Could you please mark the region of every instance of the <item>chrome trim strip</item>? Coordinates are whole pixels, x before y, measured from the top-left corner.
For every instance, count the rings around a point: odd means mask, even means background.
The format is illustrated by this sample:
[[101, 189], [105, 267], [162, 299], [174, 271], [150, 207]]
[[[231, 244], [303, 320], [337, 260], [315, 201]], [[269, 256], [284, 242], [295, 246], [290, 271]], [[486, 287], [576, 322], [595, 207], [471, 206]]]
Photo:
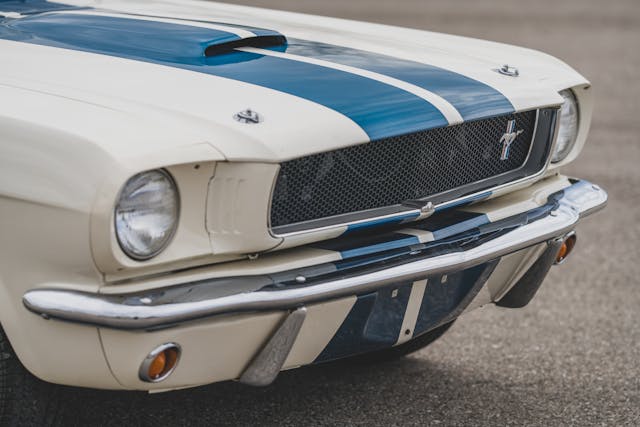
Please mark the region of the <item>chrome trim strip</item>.
[[[362, 224], [394, 218], [401, 218], [408, 215], [417, 214], [416, 220], [425, 219], [419, 209], [409, 209], [389, 214], [365, 218], [360, 220], [346, 221], [319, 227], [301, 229], [303, 230], [281, 233], [277, 233], [277, 228], [293, 228], [307, 223], [311, 224], [326, 222], [333, 217], [321, 218], [278, 227], [271, 227], [269, 214], [269, 232], [275, 238], [289, 238], [295, 236], [311, 234]], [[439, 210], [477, 199], [481, 195], [498, 191], [525, 183], [533, 183], [547, 171], [557, 140], [559, 125], [558, 117], [556, 117], [551, 146], [543, 167], [537, 172], [529, 176], [454, 199], [449, 201], [434, 205], [434, 210]], [[546, 108], [559, 110], [558, 106], [536, 108], [536, 121], [534, 127], [532, 139], [527, 157], [522, 166], [517, 169], [473, 183], [479, 183], [518, 171], [524, 167], [530, 159], [538, 129], [540, 111]], [[403, 205], [394, 205], [368, 210], [372, 212], [387, 210], [392, 210], [396, 206], [400, 207]], [[335, 216], [346, 218], [367, 212], [360, 211], [356, 213], [349, 213]], [[431, 198], [438, 196], [438, 193], [424, 199], [425, 203]], [[531, 110], [523, 110], [515, 113], [522, 113]], [[277, 180], [277, 174], [274, 180], [273, 189]], [[272, 197], [270, 200], [269, 213], [271, 209]]]
[[[154, 299], [149, 296], [162, 294], [161, 290], [152, 290], [133, 295], [112, 296], [57, 289], [38, 289], [27, 292], [23, 297], [23, 303], [27, 309], [46, 318], [53, 318], [78, 323], [120, 329], [144, 330], [168, 327], [184, 322], [217, 315], [249, 312], [286, 310], [324, 301], [373, 291], [389, 284], [420, 279], [428, 275], [444, 273], [468, 268], [525, 248], [562, 236], [574, 229], [580, 218], [605, 207], [608, 195], [599, 187], [584, 181], [577, 181], [558, 202], [560, 207], [543, 218], [513, 230], [466, 251], [449, 253], [419, 260], [381, 270], [298, 287], [241, 292], [220, 297], [206, 294], [206, 289], [197, 289], [197, 285], [175, 298], [163, 298], [158, 303], [146, 304]], [[251, 278], [230, 279], [237, 280], [239, 286]]]

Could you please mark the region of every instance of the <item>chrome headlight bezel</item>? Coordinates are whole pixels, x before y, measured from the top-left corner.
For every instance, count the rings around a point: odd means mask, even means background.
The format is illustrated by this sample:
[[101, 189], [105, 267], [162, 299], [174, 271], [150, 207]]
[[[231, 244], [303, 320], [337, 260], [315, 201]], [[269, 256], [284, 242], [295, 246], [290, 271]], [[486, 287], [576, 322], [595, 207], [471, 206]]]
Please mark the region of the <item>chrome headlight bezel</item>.
[[555, 146], [551, 158], [551, 163], [560, 163], [571, 153], [577, 141], [580, 127], [580, 109], [576, 95], [572, 89], [565, 89], [558, 93], [563, 97], [564, 101], [558, 114], [558, 119], [559, 123]]
[[[177, 185], [170, 173], [163, 169], [155, 169], [136, 174], [127, 180], [119, 192], [114, 208], [114, 217], [113, 221], [116, 239], [122, 252], [135, 261], [145, 261], [155, 257], [165, 250], [171, 242], [177, 230], [180, 216], [180, 197]], [[157, 190], [147, 189], [147, 194], [135, 194], [147, 187], [155, 185], [159, 186]], [[148, 222], [152, 221], [154, 214], [156, 223], [154, 230]], [[137, 219], [138, 227], [132, 225]], [[141, 200], [135, 201], [136, 196]], [[135, 203], [140, 204], [136, 209]], [[146, 209], [148, 212], [139, 212]]]

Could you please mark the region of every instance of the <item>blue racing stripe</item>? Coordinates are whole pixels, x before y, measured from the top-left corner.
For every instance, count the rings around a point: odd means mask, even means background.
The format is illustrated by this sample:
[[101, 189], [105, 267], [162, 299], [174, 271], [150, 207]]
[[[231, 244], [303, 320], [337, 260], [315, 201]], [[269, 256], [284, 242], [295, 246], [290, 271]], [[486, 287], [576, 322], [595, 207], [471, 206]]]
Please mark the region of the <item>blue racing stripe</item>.
[[339, 46], [300, 40], [290, 40], [286, 52], [302, 56], [319, 59], [338, 64], [346, 65], [378, 73], [407, 82], [436, 94], [445, 99], [459, 111], [464, 120], [474, 120], [497, 115], [512, 113], [515, 109], [509, 100], [499, 92], [486, 84], [454, 72], [430, 65], [365, 51]]
[[373, 140], [447, 125], [448, 121], [437, 108], [423, 99], [399, 88], [357, 75], [325, 67], [292, 60], [238, 51], [214, 57], [204, 57], [205, 47], [239, 39], [236, 34], [186, 25], [95, 15], [75, 15], [62, 12], [7, 21], [0, 24], [0, 38], [5, 39], [90, 52], [164, 65], [245, 82], [301, 97], [337, 111], [354, 121]]
[[84, 9], [80, 7], [58, 3], [52, 3], [42, 0], [0, 0], [0, 10], [4, 12], [13, 12], [23, 14], [28, 14], [39, 13], [58, 10], [69, 10]]
[[419, 238], [412, 236], [404, 238], [362, 247], [346, 250], [341, 252], [342, 259], [347, 259], [359, 256], [380, 252], [386, 251], [411, 245], [419, 244]]
[[337, 238], [316, 243], [313, 247], [340, 253], [343, 260], [359, 256], [392, 250], [409, 246], [419, 244], [419, 240], [417, 237], [395, 232], [380, 232], [376, 233], [369, 233], [356, 235], [346, 238]]
[[84, 15], [60, 12], [42, 15], [37, 15], [6, 22], [0, 28], [0, 38], [31, 43], [103, 54], [118, 57], [139, 59], [147, 62], [195, 65], [204, 61], [204, 49], [211, 45], [234, 41], [241, 39], [235, 33], [185, 25], [97, 15]]
[[245, 52], [235, 52], [221, 57], [208, 58], [206, 67], [198, 67], [193, 70], [254, 84], [294, 95], [328, 107], [348, 117], [360, 126], [367, 134], [371, 140], [381, 139], [396, 135], [414, 132], [434, 127], [446, 126], [448, 122], [439, 110], [431, 104], [410, 93], [380, 82], [346, 72], [297, 61]]
[[[438, 326], [465, 301], [479, 279], [486, 283], [487, 277], [482, 277], [489, 267], [493, 271], [494, 264], [489, 263], [473, 267], [469, 269], [455, 272], [450, 272], [445, 279], [442, 275], [430, 278], [429, 282], [422, 300], [414, 330], [413, 337], [418, 336]], [[472, 301], [468, 300], [467, 304]]]
[[411, 291], [412, 283], [399, 283], [392, 287], [386, 288], [370, 294], [359, 296], [353, 307], [332, 339], [319, 356], [315, 359], [314, 363], [324, 362], [393, 346], [396, 342], [400, 333]]

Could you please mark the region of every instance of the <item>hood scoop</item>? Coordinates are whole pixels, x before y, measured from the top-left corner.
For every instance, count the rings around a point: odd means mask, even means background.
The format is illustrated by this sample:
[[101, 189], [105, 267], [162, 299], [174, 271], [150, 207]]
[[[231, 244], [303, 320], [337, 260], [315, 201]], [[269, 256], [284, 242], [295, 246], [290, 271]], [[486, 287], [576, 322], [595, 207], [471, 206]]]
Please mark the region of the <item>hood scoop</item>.
[[275, 31], [220, 23], [184, 20], [161, 17], [122, 14], [90, 9], [71, 11], [60, 11], [29, 15], [7, 21], [0, 21], [0, 38], [22, 41], [100, 53], [155, 62], [176, 63], [187, 65], [203, 65], [209, 57], [227, 53], [237, 48], [247, 47], [270, 48], [286, 46], [287, 40], [283, 35]]
[[256, 48], [275, 48], [285, 46], [287, 45], [287, 38], [279, 34], [277, 35], [263, 35], [252, 37], [221, 43], [212, 44], [205, 49], [205, 56], [209, 57], [227, 53], [237, 48], [251, 47]]

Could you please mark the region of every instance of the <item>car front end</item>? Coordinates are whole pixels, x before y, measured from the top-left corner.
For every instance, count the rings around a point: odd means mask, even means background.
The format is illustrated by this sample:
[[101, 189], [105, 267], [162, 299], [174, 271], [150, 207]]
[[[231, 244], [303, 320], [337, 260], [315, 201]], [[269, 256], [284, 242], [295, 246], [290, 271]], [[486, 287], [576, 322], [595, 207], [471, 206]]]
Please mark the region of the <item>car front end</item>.
[[[587, 138], [594, 103], [589, 82], [560, 61], [539, 53], [492, 43], [376, 25], [210, 4], [180, 10], [164, 17], [140, 15], [143, 5], [104, 4], [108, 11], [87, 9], [87, 1], [61, 9], [5, 15], [0, 34], [7, 58], [1, 93], [18, 101], [2, 108], [3, 139], [16, 161], [0, 160], [0, 213], [13, 221], [3, 223], [0, 321], [22, 363], [37, 377], [53, 383], [96, 388], [165, 391], [234, 379], [253, 385], [269, 385], [281, 370], [398, 348], [449, 324], [469, 310], [488, 304], [516, 308], [528, 305], [552, 266], [564, 262], [576, 246], [578, 221], [606, 206], [607, 192], [587, 181], [562, 175], [559, 169], [576, 158]], [[47, 72], [27, 65], [51, 59]], [[123, 37], [104, 37], [116, 31]]]

